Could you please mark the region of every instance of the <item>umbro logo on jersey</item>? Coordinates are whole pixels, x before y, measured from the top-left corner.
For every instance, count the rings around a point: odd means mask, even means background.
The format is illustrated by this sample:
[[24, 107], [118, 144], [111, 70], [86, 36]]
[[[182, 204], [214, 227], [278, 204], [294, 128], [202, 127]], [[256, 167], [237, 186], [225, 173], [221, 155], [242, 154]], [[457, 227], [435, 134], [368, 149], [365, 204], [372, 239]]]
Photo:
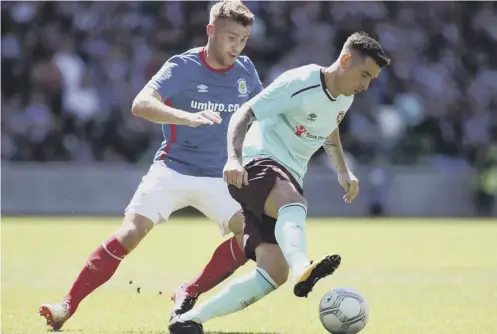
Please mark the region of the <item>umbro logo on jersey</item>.
[[203, 84], [201, 84], [197, 86], [198, 90], [198, 92], [207, 92], [208, 88], [209, 87]]
[[318, 116], [314, 113], [312, 113], [308, 115], [308, 120], [311, 121], [315, 121], [315, 120], [317, 117]]

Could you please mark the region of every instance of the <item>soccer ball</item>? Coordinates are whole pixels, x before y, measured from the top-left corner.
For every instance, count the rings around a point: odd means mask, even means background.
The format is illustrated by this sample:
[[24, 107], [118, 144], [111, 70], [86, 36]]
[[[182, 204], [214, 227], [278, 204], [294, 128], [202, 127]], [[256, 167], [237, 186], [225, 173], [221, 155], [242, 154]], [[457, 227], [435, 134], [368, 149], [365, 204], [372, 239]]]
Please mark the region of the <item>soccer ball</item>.
[[360, 332], [365, 326], [368, 320], [369, 314], [369, 307], [364, 297], [356, 290], [348, 288], [337, 288], [328, 292], [322, 299], [319, 306], [319, 314], [322, 325], [332, 334], [354, 334]]

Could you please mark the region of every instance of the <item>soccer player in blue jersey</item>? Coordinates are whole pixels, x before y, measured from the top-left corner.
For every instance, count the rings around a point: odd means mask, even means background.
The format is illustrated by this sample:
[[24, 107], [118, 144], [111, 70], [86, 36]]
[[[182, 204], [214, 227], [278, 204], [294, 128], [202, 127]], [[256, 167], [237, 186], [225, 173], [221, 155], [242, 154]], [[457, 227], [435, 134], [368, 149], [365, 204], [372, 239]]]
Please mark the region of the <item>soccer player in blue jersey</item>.
[[229, 1], [217, 3], [212, 7], [207, 28], [208, 40], [207, 46], [193, 49], [169, 59], [134, 100], [132, 111], [134, 115], [158, 124], [162, 124], [164, 139], [147, 174], [143, 178], [128, 206], [121, 227], [90, 256], [66, 297], [61, 302], [54, 304], [45, 304], [40, 307], [40, 314], [46, 318], [48, 325], [57, 330], [74, 314], [81, 301], [93, 291], [111, 278], [122, 261], [158, 223], [167, 221], [171, 213], [186, 206], [193, 206], [217, 223], [223, 235], [232, 232], [239, 236], [224, 241], [216, 250], [210, 262], [199, 276], [176, 291], [174, 297], [176, 304], [173, 311], [173, 315], [185, 312], [194, 305], [199, 294], [209, 290], [227, 277], [247, 261], [242, 250], [242, 217], [239, 204], [231, 197], [222, 176], [223, 167], [227, 159], [226, 139], [229, 119], [239, 107], [263, 89], [255, 68], [249, 58], [240, 55], [246, 44], [254, 18], [249, 9], [240, 2]]
[[244, 249], [246, 256], [256, 261], [257, 267], [254, 271], [231, 282], [218, 294], [208, 301], [173, 319], [169, 327], [171, 334], [204, 334], [202, 324], [211, 319], [238, 311], [259, 300], [285, 283], [291, 269], [294, 285], [293, 292], [298, 297], [307, 297], [318, 280], [334, 273], [341, 261], [340, 255], [329, 255], [313, 263], [308, 259], [306, 247], [305, 222], [307, 214], [307, 203], [303, 196], [302, 183], [311, 157], [322, 145], [337, 165], [339, 184], [345, 189], [344, 202], [351, 203], [359, 192], [358, 179], [349, 171], [345, 162], [338, 132], [338, 125], [353, 102], [354, 95], [368, 89], [371, 82], [390, 61], [377, 41], [361, 31], [352, 35], [348, 38], [337, 61], [327, 68], [312, 64], [287, 71], [235, 113], [230, 122], [228, 130], [228, 159], [224, 169], [224, 178], [229, 185], [230, 193], [242, 206], [244, 218]]

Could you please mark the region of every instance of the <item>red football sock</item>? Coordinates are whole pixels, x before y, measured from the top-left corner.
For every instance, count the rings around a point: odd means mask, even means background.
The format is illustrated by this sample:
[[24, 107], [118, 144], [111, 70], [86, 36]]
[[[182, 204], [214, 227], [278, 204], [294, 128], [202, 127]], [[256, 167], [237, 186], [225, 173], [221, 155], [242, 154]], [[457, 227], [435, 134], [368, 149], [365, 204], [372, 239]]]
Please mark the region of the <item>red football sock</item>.
[[88, 295], [112, 277], [123, 258], [129, 253], [114, 236], [112, 238], [105, 242], [92, 253], [73, 285], [69, 293], [65, 299], [69, 304], [71, 313], [74, 313], [82, 300]]
[[209, 291], [231, 275], [234, 271], [247, 262], [243, 251], [239, 247], [235, 238], [233, 237], [220, 244], [214, 252], [210, 261], [199, 275], [193, 281], [186, 283], [183, 287], [189, 295], [194, 295], [203, 293]]

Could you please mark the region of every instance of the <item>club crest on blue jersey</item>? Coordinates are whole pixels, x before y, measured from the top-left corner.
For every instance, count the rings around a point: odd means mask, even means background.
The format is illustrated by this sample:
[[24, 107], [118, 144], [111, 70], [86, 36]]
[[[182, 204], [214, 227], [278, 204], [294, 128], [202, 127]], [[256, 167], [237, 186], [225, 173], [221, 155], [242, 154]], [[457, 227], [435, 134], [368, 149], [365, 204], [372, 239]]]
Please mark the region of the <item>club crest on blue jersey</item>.
[[237, 82], [238, 82], [238, 91], [240, 94], [240, 96], [246, 96], [248, 91], [246, 81], [244, 78], [239, 78]]

